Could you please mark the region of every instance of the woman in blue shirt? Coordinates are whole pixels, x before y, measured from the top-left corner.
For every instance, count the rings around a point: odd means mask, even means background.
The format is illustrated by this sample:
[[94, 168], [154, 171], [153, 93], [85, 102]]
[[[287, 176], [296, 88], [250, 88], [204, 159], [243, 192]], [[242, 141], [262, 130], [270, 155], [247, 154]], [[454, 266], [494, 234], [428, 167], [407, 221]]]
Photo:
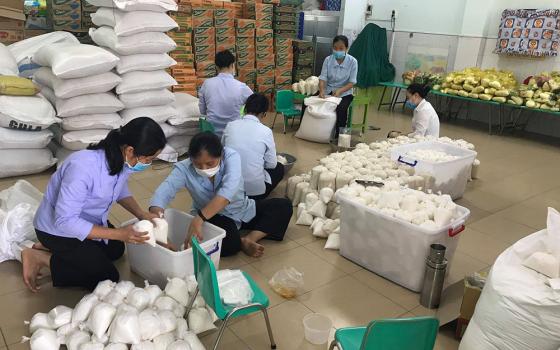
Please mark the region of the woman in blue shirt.
[[[221, 256], [233, 255], [242, 249], [248, 256], [261, 257], [265, 248], [258, 242], [262, 239], [282, 241], [293, 212], [292, 203], [283, 198], [268, 199], [256, 202], [245, 195], [240, 155], [229, 147], [223, 147], [218, 136], [208, 131], [194, 135], [189, 146], [189, 159], [177, 163], [169, 176], [157, 189], [150, 203], [150, 212], [160, 215], [181, 188], [187, 188], [193, 200], [192, 214], [195, 215], [189, 227], [185, 241], [185, 246], [190, 245], [190, 239], [193, 235], [202, 241], [202, 226], [205, 221], [222, 228], [226, 231], [226, 236], [222, 242]], [[240, 237], [240, 229], [251, 231], [246, 236]]]
[[329, 95], [336, 97], [340, 97], [342, 99], [336, 109], [337, 119], [335, 134], [338, 135], [340, 127], [345, 127], [347, 123], [348, 113], [348, 109], [353, 99], [353, 86], [357, 83], [358, 61], [347, 53], [349, 44], [347, 36], [339, 35], [333, 39], [333, 53], [329, 56], [325, 58], [319, 78], [319, 97], [324, 98]]
[[22, 252], [24, 282], [33, 291], [37, 291], [36, 278], [41, 268], [50, 268], [53, 286], [58, 287], [83, 287], [93, 291], [98, 282], [108, 279], [115, 281], [119, 281], [119, 274], [112, 262], [123, 255], [125, 247], [123, 242], [141, 244], [148, 238], [145, 234], [134, 231], [132, 226], [115, 229], [108, 220], [109, 212], [112, 206], [116, 202], [139, 219], [151, 219], [157, 216], [142, 210], [128, 189], [128, 178], [133, 173], [147, 169], [166, 144], [166, 139], [160, 126], [150, 118], [144, 117], [132, 120], [121, 128], [110, 132], [105, 139], [83, 151], [76, 152], [66, 159], [60, 168], [52, 175], [43, 199], [35, 215], [34, 226], [40, 243]]

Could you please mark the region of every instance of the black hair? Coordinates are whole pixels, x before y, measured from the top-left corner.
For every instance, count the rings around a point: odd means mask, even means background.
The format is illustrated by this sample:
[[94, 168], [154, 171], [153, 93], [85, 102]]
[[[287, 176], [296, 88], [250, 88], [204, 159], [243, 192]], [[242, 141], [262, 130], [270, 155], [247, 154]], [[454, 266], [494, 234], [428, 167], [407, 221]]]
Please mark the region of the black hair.
[[343, 35], [338, 35], [334, 37], [333, 41], [333, 45], [339, 41], [344, 43], [346, 48], [350, 47], [349, 46], [349, 41], [347, 37]]
[[419, 96], [423, 98], [427, 98], [426, 97], [431, 90], [432, 87], [428, 84], [424, 84], [414, 83], [407, 87], [407, 91], [411, 94], [419, 93], [418, 94]]
[[223, 147], [219, 137], [211, 132], [207, 131], [196, 134], [191, 140], [189, 146], [189, 155], [190, 159], [199, 157], [203, 151], [206, 151], [211, 157], [218, 158], [222, 156], [223, 152]]
[[90, 150], [104, 150], [110, 171], [111, 176], [116, 175], [122, 171], [125, 161], [122, 149], [123, 146], [131, 146], [135, 156], [152, 156], [165, 147], [167, 141], [163, 131], [159, 124], [150, 118], [145, 117], [135, 119], [118, 129], [115, 129], [109, 132], [105, 139], [96, 144], [92, 144], [87, 148]]
[[246, 99], [245, 108], [245, 113], [247, 114], [258, 115], [267, 112], [269, 107], [269, 101], [267, 97], [263, 94], [259, 93], [254, 93]]
[[224, 68], [228, 68], [230, 66], [234, 63], [235, 63], [235, 56], [228, 50], [218, 52], [215, 56], [215, 62], [216, 66], [220, 69]]

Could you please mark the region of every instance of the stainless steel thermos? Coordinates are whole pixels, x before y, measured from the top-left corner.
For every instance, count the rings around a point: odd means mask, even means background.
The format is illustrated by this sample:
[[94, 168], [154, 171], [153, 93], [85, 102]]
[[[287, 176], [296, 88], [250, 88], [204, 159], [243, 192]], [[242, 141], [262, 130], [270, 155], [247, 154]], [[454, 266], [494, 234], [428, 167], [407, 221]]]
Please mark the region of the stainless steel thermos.
[[420, 304], [425, 307], [431, 309], [439, 307], [448, 262], [445, 256], [446, 247], [440, 244], [432, 244], [430, 247], [430, 253], [426, 260], [425, 276], [424, 277], [423, 286], [420, 297]]

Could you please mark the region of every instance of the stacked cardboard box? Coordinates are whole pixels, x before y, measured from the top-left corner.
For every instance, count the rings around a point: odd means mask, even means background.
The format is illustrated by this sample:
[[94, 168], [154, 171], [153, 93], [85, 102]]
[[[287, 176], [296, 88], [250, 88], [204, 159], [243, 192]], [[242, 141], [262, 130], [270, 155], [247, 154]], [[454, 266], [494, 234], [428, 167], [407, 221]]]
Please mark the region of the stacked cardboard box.
[[81, 0], [81, 28], [86, 30], [91, 27], [94, 27], [94, 23], [93, 25], [91, 18], [91, 14], [95, 13], [97, 10], [99, 8], [90, 4], [85, 0]]
[[215, 28], [216, 53], [226, 50], [231, 51], [235, 55], [236, 50], [235, 19], [235, 14], [234, 10], [227, 8], [218, 8], [214, 10], [214, 24]]
[[256, 33], [255, 24], [255, 20], [245, 19], [235, 19], [236, 41], [237, 69], [238, 79], [248, 85], [251, 89], [255, 90], [256, 80], [256, 67], [255, 63], [256, 59], [255, 34]]
[[234, 14], [234, 18], [243, 18], [244, 14], [244, 7], [242, 3], [232, 2], [224, 2], [223, 4], [223, 8], [226, 9], [230, 9], [232, 10]]
[[54, 31], [61, 31], [82, 32], [82, 6], [80, 0], [53, 0], [48, 3], [48, 5]]
[[294, 56], [293, 57], [292, 39], [286, 38], [277, 37], [275, 40], [275, 61], [276, 65], [275, 78], [275, 90], [282, 90], [291, 89], [292, 79], [293, 64]]
[[299, 40], [293, 40], [294, 59], [293, 80], [295, 81], [304, 80], [313, 75], [314, 53], [314, 48], [313, 43], [309, 41]]
[[275, 37], [292, 38], [297, 38], [298, 31], [299, 25], [298, 17], [299, 11], [298, 7], [294, 5], [280, 5], [274, 7], [274, 15], [273, 26], [275, 33]]
[[274, 33], [272, 29], [272, 25], [274, 10], [274, 5], [256, 2], [248, 2], [245, 7], [245, 14], [247, 18], [254, 19], [256, 31], [255, 36], [256, 60], [256, 91], [270, 96], [274, 92], [275, 70], [274, 39]]
[[22, 0], [3, 0], [0, 4], [0, 42], [6, 45], [8, 45], [24, 39], [24, 32], [25, 16], [23, 12], [24, 8]]
[[205, 2], [202, 7], [193, 7], [192, 14], [194, 59], [196, 70], [196, 87], [198, 91], [205, 79], [216, 75], [216, 67], [214, 62], [216, 50], [216, 29], [214, 26], [214, 10], [212, 2], [207, 3]]
[[256, 20], [256, 28], [263, 29], [273, 29], [272, 25], [274, 14], [274, 5], [270, 4], [256, 3], [247, 3], [245, 7], [245, 17]]
[[190, 4], [182, 3], [178, 3], [178, 12], [171, 12], [170, 15], [178, 24], [179, 28], [167, 34], [177, 43], [177, 48], [169, 54], [178, 64], [170, 68], [170, 72], [178, 84], [172, 87], [172, 92], [182, 92], [197, 96], [197, 88], [196, 84], [197, 80], [194, 62], [194, 56], [192, 48], [192, 34], [193, 30], [192, 19], [192, 8]]

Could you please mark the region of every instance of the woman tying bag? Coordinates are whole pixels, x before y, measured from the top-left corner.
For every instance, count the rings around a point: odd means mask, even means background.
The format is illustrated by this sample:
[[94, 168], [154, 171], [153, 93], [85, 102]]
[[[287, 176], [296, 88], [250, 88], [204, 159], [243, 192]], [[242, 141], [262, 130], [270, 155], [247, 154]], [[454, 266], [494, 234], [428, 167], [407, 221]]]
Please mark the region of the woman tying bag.
[[131, 225], [117, 230], [108, 221], [109, 211], [115, 201], [140, 220], [149, 220], [158, 216], [142, 210], [128, 189], [128, 178], [133, 173], [147, 169], [166, 144], [166, 139], [160, 126], [150, 118], [143, 117], [133, 120], [121, 128], [111, 131], [105, 139], [83, 151], [72, 154], [52, 176], [41, 204], [34, 219], [34, 224], [39, 242], [33, 248], [22, 251], [23, 275], [26, 285], [33, 291], [37, 291], [36, 280], [41, 268], [50, 267], [53, 285], [57, 287], [81, 287], [93, 290], [99, 282], [107, 279], [119, 281], [119, 274], [112, 262], [123, 255], [125, 246], [123, 242], [140, 244], [149, 238], [145, 234], [134, 231]]
[[[439, 137], [440, 122], [437, 113], [431, 104], [425, 99], [431, 90], [431, 86], [415, 83], [408, 86], [406, 93], [407, 99], [404, 105], [408, 108], [413, 109], [412, 128], [412, 132], [408, 134], [409, 137], [420, 136], [430, 136]], [[402, 133], [398, 131], [391, 131], [388, 135], [389, 138], [397, 137]]]
[[[222, 242], [221, 256], [230, 256], [241, 250], [250, 256], [259, 257], [263, 255], [264, 247], [258, 243], [261, 239], [269, 239], [279, 241], [283, 239], [291, 217], [293, 208], [290, 202], [284, 198], [269, 199], [256, 202], [245, 195], [241, 166], [241, 160], [239, 154], [228, 147], [224, 148], [216, 135], [209, 132], [202, 132], [193, 137], [189, 146], [190, 158], [177, 163], [169, 176], [157, 189], [150, 203], [150, 211], [159, 216], [181, 188], [187, 188], [193, 200], [192, 214], [195, 215], [189, 227], [184, 247], [188, 247], [193, 234], [200, 242], [202, 238], [202, 225], [206, 221], [224, 229], [227, 235]], [[240, 229], [251, 231], [241, 238]]]
[[262, 94], [253, 94], [247, 100], [245, 107], [246, 114], [242, 119], [231, 122], [227, 125], [222, 138], [222, 142], [225, 146], [233, 149], [238, 152], [241, 158], [242, 166], [242, 172], [246, 193], [251, 198], [257, 200], [266, 198], [274, 189], [282, 179], [284, 175], [284, 166], [277, 162], [276, 148], [272, 130], [261, 122], [266, 116], [269, 105], [268, 99]]

